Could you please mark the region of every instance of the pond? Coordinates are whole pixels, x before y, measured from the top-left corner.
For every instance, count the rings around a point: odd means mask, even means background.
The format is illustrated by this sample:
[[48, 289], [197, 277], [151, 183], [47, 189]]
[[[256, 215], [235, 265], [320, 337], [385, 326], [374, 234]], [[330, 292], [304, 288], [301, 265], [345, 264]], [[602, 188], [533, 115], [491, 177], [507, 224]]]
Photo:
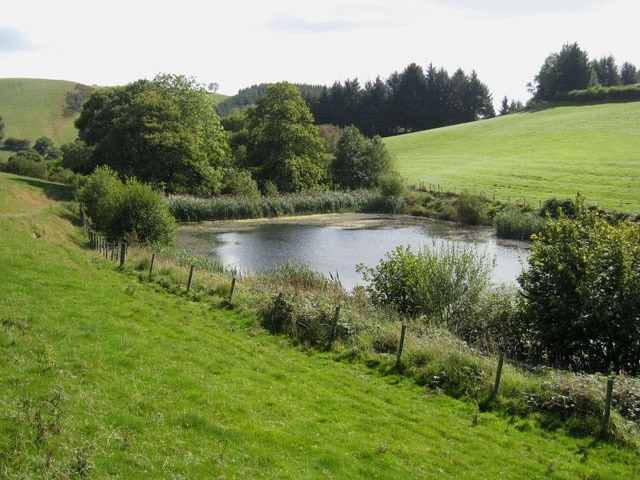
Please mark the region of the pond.
[[351, 289], [364, 283], [355, 266], [361, 263], [373, 267], [389, 252], [393, 251], [397, 246], [410, 246], [414, 252], [424, 247], [439, 249], [445, 242], [454, 242], [461, 246], [471, 246], [497, 260], [492, 279], [493, 284], [514, 284], [518, 275], [526, 265], [529, 243], [498, 239], [492, 227], [461, 227], [452, 223], [405, 216], [366, 215], [358, 214], [341, 214], [245, 221], [229, 221], [182, 225], [179, 230], [178, 243], [179, 248], [221, 263], [240, 272], [256, 273], [271, 269], [288, 262], [303, 264], [328, 277], [339, 278], [344, 288]]

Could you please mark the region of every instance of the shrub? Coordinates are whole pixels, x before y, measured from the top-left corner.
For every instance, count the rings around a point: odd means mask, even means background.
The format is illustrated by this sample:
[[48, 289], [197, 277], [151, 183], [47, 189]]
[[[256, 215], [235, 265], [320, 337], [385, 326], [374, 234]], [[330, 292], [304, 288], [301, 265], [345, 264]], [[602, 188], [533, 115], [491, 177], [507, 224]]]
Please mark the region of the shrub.
[[104, 230], [111, 222], [110, 218], [115, 208], [114, 204], [120, 195], [123, 185], [115, 171], [107, 166], [100, 166], [95, 169], [94, 173], [87, 178], [86, 184], [79, 189], [77, 193], [78, 200], [82, 205], [83, 210], [93, 223], [93, 226], [98, 230]]
[[547, 223], [540, 235], [535, 236], [529, 257], [529, 269], [520, 275], [519, 281], [524, 293], [526, 319], [531, 332], [532, 343], [538, 345], [540, 357], [548, 360], [551, 364], [588, 372], [607, 372], [612, 367], [617, 372], [622, 370], [635, 374], [640, 371], [640, 334], [637, 325], [640, 312], [640, 225], [625, 220], [612, 224], [598, 212], [587, 208], [579, 195], [573, 204], [574, 218], [561, 214], [558, 220]]
[[385, 256], [374, 269], [359, 263], [357, 270], [368, 284], [366, 289], [375, 304], [389, 306], [405, 316], [413, 318], [424, 316], [431, 322], [441, 323], [470, 310], [481, 294], [489, 285], [493, 262], [489, 261], [486, 255], [479, 254], [475, 249], [460, 247], [450, 243], [444, 245], [440, 250], [424, 248], [416, 254], [408, 247], [399, 247]]
[[458, 198], [456, 202], [457, 215], [458, 221], [466, 225], [477, 225], [488, 224], [489, 220], [486, 211], [486, 207], [488, 200], [483, 195], [479, 195], [466, 193], [462, 193]]
[[250, 199], [257, 199], [261, 197], [260, 191], [257, 183], [251, 176], [250, 172], [243, 170], [234, 171], [230, 180], [228, 181], [227, 188], [230, 194], [238, 197]]
[[3, 164], [3, 171], [17, 175], [41, 179], [46, 179], [47, 177], [48, 170], [46, 165], [38, 161], [31, 159], [19, 154], [10, 158], [4, 166]]
[[348, 335], [350, 331], [337, 324], [335, 314], [335, 306], [327, 304], [324, 298], [317, 296], [300, 294], [287, 297], [281, 293], [275, 299], [265, 305], [259, 313], [262, 326], [271, 332], [277, 334], [285, 334], [295, 342], [308, 347], [329, 347], [333, 341]]
[[109, 216], [110, 221], [105, 226], [105, 234], [112, 239], [122, 239], [129, 243], [156, 243], [170, 245], [175, 243], [177, 230], [175, 220], [171, 215], [162, 197], [148, 186], [141, 183], [134, 179], [128, 179], [122, 188], [121, 195], [115, 200], [112, 211]]
[[369, 139], [363, 136], [356, 126], [349, 126], [344, 129], [337, 144], [335, 158], [331, 165], [331, 170], [335, 183], [347, 189], [372, 188], [377, 184], [379, 177], [390, 171], [390, 156], [384, 144], [379, 136]]
[[402, 180], [400, 176], [394, 173], [389, 172], [383, 174], [379, 176], [377, 184], [380, 195], [385, 198], [390, 197], [402, 197], [404, 192], [404, 186]]
[[97, 168], [77, 194], [78, 200], [82, 202], [85, 213], [89, 216], [97, 230], [101, 231], [111, 240], [120, 239], [130, 243], [147, 243], [174, 244], [176, 237], [176, 228], [175, 221], [162, 197], [148, 186], [140, 183], [135, 179], [130, 179], [124, 184], [119, 180], [117, 173], [107, 166]]
[[30, 148], [31, 144], [30, 140], [26, 139], [18, 139], [13, 137], [5, 138], [4, 144], [5, 148], [15, 151], [26, 150]]

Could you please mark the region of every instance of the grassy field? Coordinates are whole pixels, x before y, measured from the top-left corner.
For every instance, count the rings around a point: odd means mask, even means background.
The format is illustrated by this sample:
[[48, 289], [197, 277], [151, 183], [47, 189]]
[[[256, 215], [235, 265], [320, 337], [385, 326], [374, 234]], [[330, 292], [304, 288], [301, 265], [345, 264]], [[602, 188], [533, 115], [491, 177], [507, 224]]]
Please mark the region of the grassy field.
[[73, 124], [78, 115], [68, 116], [63, 115], [65, 104], [66, 93], [74, 90], [76, 83], [67, 81], [31, 79], [15, 79], [0, 79], [0, 116], [4, 118], [5, 128], [5, 138], [12, 137], [20, 139], [30, 139], [32, 144], [39, 138], [43, 136], [51, 138], [56, 145], [71, 142], [77, 137], [77, 131]]
[[574, 198], [578, 191], [585, 196], [588, 203], [624, 213], [640, 214], [640, 102], [584, 106], [563, 106], [519, 113], [488, 120], [384, 139], [396, 161], [399, 171], [413, 185], [423, 184], [426, 188], [481, 193], [491, 198], [522, 204], [526, 202], [537, 208], [540, 202], [550, 198]]
[[259, 328], [250, 311], [240, 308], [229, 310], [179, 294], [171, 294], [100, 258], [88, 245], [76, 221], [69, 188], [0, 173], [0, 478], [267, 478], [290, 479], [333, 478], [508, 478], [513, 479], [636, 478], [636, 456], [632, 451], [587, 439], [578, 439], [538, 428], [535, 422], [500, 417], [491, 413], [478, 413], [474, 405], [432, 392], [396, 377], [382, 377], [362, 365], [337, 362], [331, 354], [309, 353], [292, 347], [283, 337], [269, 335]]

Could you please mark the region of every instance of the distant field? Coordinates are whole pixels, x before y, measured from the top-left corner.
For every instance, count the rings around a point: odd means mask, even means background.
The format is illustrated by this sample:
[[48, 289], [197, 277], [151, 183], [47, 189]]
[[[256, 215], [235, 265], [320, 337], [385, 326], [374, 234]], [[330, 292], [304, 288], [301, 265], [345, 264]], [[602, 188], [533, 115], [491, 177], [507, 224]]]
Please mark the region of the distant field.
[[416, 185], [422, 183], [428, 188], [483, 193], [489, 197], [521, 204], [525, 201], [535, 206], [549, 198], [573, 198], [578, 191], [585, 196], [588, 203], [616, 211], [640, 214], [640, 102], [585, 106], [564, 106], [514, 114], [494, 119], [388, 138], [385, 142], [395, 159], [399, 170], [409, 183]]

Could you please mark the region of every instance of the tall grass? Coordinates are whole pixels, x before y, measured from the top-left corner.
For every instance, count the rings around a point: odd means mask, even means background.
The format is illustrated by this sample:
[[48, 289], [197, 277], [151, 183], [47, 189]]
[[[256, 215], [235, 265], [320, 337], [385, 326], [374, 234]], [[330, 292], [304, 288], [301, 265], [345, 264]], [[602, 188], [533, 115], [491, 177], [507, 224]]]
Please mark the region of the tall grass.
[[513, 210], [505, 210], [497, 213], [495, 217], [496, 233], [499, 238], [503, 238], [521, 240], [530, 240], [532, 235], [540, 232], [546, 223], [546, 219], [537, 214], [530, 212], [520, 212]]
[[181, 222], [189, 222], [262, 218], [328, 213], [334, 213], [371, 210], [381, 200], [376, 192], [364, 190], [349, 192], [324, 191], [320, 192], [310, 192], [273, 196], [267, 196], [256, 199], [237, 197], [223, 197], [201, 198], [187, 196], [172, 196], [167, 198], [169, 209], [176, 219]]

